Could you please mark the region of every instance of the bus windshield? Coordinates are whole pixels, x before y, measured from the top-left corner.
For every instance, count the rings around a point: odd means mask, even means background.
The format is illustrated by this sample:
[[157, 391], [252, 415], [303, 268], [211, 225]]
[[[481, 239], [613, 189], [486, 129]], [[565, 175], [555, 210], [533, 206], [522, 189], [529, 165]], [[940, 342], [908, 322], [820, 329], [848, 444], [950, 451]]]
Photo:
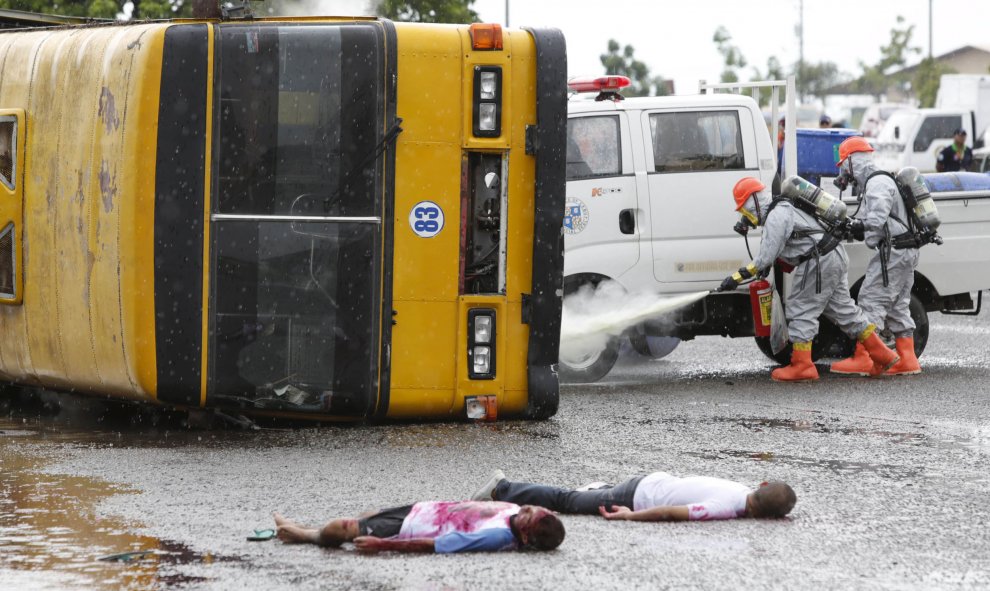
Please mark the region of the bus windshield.
[[376, 157], [383, 138], [384, 104], [382, 29], [369, 22], [326, 25], [234, 24], [219, 26], [214, 103], [214, 178], [211, 233], [212, 248], [209, 398], [246, 407], [365, 416], [377, 398], [381, 303], [383, 163]]

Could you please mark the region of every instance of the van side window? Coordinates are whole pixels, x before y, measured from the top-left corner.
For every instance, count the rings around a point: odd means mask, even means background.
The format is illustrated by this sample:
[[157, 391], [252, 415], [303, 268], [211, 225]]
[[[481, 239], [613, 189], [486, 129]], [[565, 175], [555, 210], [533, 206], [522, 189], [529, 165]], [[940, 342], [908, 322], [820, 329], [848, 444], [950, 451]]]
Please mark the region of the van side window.
[[11, 190], [15, 189], [14, 169], [14, 165], [16, 157], [15, 151], [16, 147], [16, 118], [4, 116], [0, 118], [0, 181]]
[[706, 112], [656, 113], [650, 115], [650, 123], [656, 172], [677, 172], [719, 170], [739, 170], [744, 168], [744, 157], [738, 112], [733, 111], [712, 111]]
[[572, 180], [593, 177], [621, 175], [621, 149], [617, 116], [596, 116], [594, 117], [575, 117], [568, 120], [566, 164], [566, 180]]
[[948, 138], [952, 138], [955, 130], [961, 127], [961, 116], [933, 116], [925, 118], [919, 130], [914, 142], [913, 149], [916, 152], [924, 152], [928, 150], [934, 140]]

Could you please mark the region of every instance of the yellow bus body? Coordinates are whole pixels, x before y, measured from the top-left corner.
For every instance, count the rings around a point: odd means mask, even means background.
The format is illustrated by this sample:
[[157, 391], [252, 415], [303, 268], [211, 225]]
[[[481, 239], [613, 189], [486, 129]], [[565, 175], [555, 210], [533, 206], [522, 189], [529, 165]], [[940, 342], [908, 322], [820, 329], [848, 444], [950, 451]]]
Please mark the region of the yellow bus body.
[[[224, 83], [225, 67], [218, 44], [246, 43], [245, 60], [277, 42], [266, 27], [371, 26], [383, 41], [379, 101], [401, 119], [401, 133], [390, 144], [385, 137], [374, 198], [382, 200], [375, 268], [381, 276], [368, 282], [382, 298], [372, 321], [375, 371], [368, 401], [338, 413], [330, 402], [335, 393], [326, 385], [323, 410], [272, 404], [254, 409], [248, 396], [240, 403], [242, 411], [341, 420], [465, 416], [465, 400], [476, 396], [495, 397], [497, 416], [548, 416], [556, 410], [556, 377], [548, 362], [536, 393], [530, 379], [535, 333], [556, 358], [556, 333], [560, 323], [560, 217], [564, 168], [556, 149], [562, 146], [564, 117], [540, 122], [540, 100], [554, 113], [564, 113], [563, 85], [540, 96], [538, 33], [520, 30], [502, 31], [503, 49], [474, 50], [468, 26], [406, 24], [367, 19], [263, 19], [251, 23], [175, 21], [124, 26], [65, 27], [0, 33], [0, 132], [6, 121], [16, 125], [14, 187], [0, 186], [0, 228], [12, 225], [13, 294], [0, 294], [0, 374], [6, 382], [180, 406], [228, 406], [228, 399], [212, 398], [225, 354], [241, 367], [272, 357], [244, 353], [256, 345], [245, 335], [231, 336], [238, 306], [222, 302], [224, 274], [232, 261], [219, 245], [231, 228], [254, 228], [222, 208], [233, 125], [229, 109], [241, 108]], [[504, 205], [498, 276], [488, 265], [488, 279], [499, 281], [499, 289], [466, 291], [464, 252], [480, 165], [500, 167]], [[277, 93], [279, 137], [304, 129], [326, 109], [307, 90]], [[484, 380], [471, 372], [470, 311], [482, 309], [494, 313], [493, 370]], [[501, 94], [498, 134], [477, 137], [477, 69], [498, 70]], [[308, 220], [286, 221], [262, 214], [250, 236], [264, 236], [277, 223], [292, 242], [310, 241], [309, 264], [314, 288], [324, 289], [313, 267], [318, 245], [338, 234], [309, 231]], [[310, 328], [303, 345], [291, 345], [300, 321], [268, 315], [254, 329], [258, 340], [288, 330], [289, 357], [304, 355], [308, 344], [323, 342]], [[412, 213], [420, 201], [437, 205], [447, 218], [442, 230], [426, 239], [413, 230]], [[523, 295], [533, 293], [535, 276], [544, 307], [538, 315], [550, 330], [534, 331], [532, 312]], [[169, 29], [203, 40], [197, 54], [176, 53]], [[167, 81], [177, 80], [176, 56], [197, 55], [182, 92]], [[169, 201], [164, 189], [201, 195], [196, 207]], [[305, 395], [274, 380], [264, 385], [269, 403], [275, 395]], [[542, 215], [538, 203], [538, 167], [553, 181], [543, 191], [548, 204]], [[217, 346], [238, 339], [246, 342], [239, 354], [218, 352]], [[539, 153], [526, 143], [540, 132], [547, 146], [538, 165]], [[562, 40], [550, 52], [555, 72], [562, 73]], [[549, 257], [534, 256], [534, 235], [541, 232]], [[347, 361], [337, 341], [331, 373]], [[192, 113], [188, 119], [166, 122], [164, 113]], [[536, 274], [536, 259], [548, 258], [550, 271]], [[377, 132], [386, 137], [393, 123], [386, 116]], [[170, 224], [162, 215], [190, 222]], [[320, 368], [307, 366], [304, 371], [320, 374]]]

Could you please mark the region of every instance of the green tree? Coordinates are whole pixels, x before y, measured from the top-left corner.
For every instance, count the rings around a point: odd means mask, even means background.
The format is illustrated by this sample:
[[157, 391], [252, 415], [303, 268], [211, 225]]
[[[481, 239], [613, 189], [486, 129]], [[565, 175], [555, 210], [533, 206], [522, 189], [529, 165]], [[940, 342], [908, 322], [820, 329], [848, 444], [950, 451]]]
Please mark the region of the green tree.
[[478, 14], [471, 7], [476, 0], [380, 0], [374, 5], [376, 14], [393, 20], [402, 21], [434, 23], [450, 23], [457, 24], [479, 22]]
[[[766, 74], [762, 73], [757, 67], [753, 67], [751, 81], [784, 80], [787, 76], [783, 67], [776, 56], [771, 56], [767, 59], [766, 70]], [[758, 97], [759, 103], [761, 107], [769, 105], [773, 93], [768, 89], [764, 89], [759, 92]], [[786, 91], [782, 88], [779, 92], [781, 101], [786, 98]]]
[[615, 39], [609, 39], [607, 47], [607, 53], [599, 55], [606, 75], [620, 75], [628, 77], [632, 84], [622, 91], [623, 95], [632, 97], [653, 95], [660, 96], [668, 94], [669, 89], [665, 79], [660, 76], [654, 77], [650, 75], [650, 68], [644, 63], [634, 58], [634, 46], [628, 44], [623, 48]]
[[732, 38], [727, 29], [723, 26], [719, 26], [713, 36], [713, 41], [716, 45], [717, 50], [724, 60], [724, 68], [720, 78], [721, 82], [726, 83], [738, 82], [739, 78], [737, 70], [746, 66], [747, 62], [738, 47], [730, 43]]
[[920, 47], [910, 45], [914, 25], [903, 28], [904, 18], [898, 15], [897, 24], [892, 30], [889, 43], [881, 48], [881, 59], [874, 65], [870, 66], [861, 61], [860, 66], [863, 70], [863, 74], [856, 84], [856, 89], [860, 92], [874, 95], [879, 101], [893, 83], [902, 85], [907, 82], [905, 74], [889, 75], [889, 71], [894, 68], [903, 68], [909, 55], [920, 53]]
[[805, 96], [811, 96], [823, 99], [828, 93], [829, 89], [848, 80], [848, 76], [839, 71], [838, 66], [832, 62], [823, 61], [815, 63], [804, 62], [802, 68], [800, 64], [795, 64], [795, 74], [800, 82]]
[[124, 13], [125, 4], [132, 3], [131, 19], [153, 19], [192, 16], [192, 0], [24, 0], [0, 0], [0, 8], [56, 15], [80, 17], [114, 19]]
[[939, 62], [933, 58], [925, 58], [917, 66], [911, 81], [913, 90], [920, 103], [920, 107], [927, 108], [934, 106], [942, 75], [956, 72], [952, 68]]

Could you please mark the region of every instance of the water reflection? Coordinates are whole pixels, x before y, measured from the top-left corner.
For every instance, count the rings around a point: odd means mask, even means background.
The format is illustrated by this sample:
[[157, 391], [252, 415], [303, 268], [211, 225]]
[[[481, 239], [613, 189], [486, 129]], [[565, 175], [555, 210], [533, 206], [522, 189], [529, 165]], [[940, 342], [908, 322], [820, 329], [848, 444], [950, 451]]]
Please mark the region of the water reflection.
[[[38, 420], [0, 418], [0, 587], [7, 589], [34, 588], [53, 588], [152, 589], [169, 587], [204, 580], [183, 574], [178, 565], [194, 563], [209, 564], [231, 558], [197, 554], [182, 544], [131, 533], [141, 525], [100, 514], [98, 508], [101, 501], [114, 494], [134, 494], [131, 489], [95, 479], [44, 472], [46, 458], [38, 457], [42, 440], [47, 438]], [[134, 551], [153, 551], [142, 558], [125, 563], [100, 561], [101, 556]]]

